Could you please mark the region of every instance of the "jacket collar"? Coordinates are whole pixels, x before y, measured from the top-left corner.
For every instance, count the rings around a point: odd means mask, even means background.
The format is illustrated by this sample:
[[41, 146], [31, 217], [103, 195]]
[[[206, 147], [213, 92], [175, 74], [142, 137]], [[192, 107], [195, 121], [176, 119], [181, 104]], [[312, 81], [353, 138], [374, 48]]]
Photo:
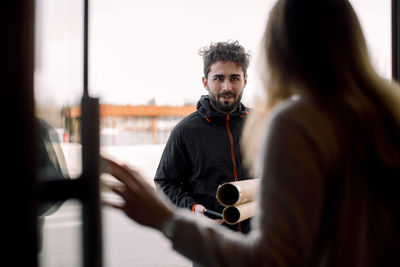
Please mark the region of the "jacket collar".
[[[200, 99], [197, 104], [197, 110], [200, 115], [205, 119], [207, 120], [211, 118], [225, 118], [226, 114], [221, 113], [215, 110], [211, 105], [210, 101], [210, 96], [208, 95], [202, 95]], [[240, 103], [236, 110], [231, 113], [230, 112], [230, 117], [242, 117], [247, 115], [248, 113], [248, 108], [241, 103]]]

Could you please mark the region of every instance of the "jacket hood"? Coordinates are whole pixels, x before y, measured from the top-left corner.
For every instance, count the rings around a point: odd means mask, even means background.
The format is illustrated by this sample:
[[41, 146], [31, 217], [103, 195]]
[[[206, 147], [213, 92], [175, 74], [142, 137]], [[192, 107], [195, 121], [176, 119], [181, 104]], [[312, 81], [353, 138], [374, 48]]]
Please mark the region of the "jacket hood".
[[[197, 104], [197, 110], [201, 117], [207, 120], [207, 118], [213, 118], [217, 117], [224, 118], [226, 117], [226, 115], [217, 111], [212, 107], [210, 101], [211, 103], [210, 96], [208, 95], [202, 95], [200, 99]], [[230, 114], [231, 117], [242, 116], [246, 116], [248, 113], [248, 108], [241, 103], [240, 103], [236, 110]]]

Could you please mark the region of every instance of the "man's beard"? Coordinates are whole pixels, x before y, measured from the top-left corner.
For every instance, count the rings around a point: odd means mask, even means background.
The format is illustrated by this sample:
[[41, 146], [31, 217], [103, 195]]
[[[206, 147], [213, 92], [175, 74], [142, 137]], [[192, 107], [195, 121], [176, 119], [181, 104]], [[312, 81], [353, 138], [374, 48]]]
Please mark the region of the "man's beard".
[[[212, 106], [218, 110], [228, 113], [233, 111], [239, 106], [242, 96], [243, 93], [239, 93], [241, 94], [236, 98], [236, 94], [235, 94], [232, 92], [224, 92], [217, 95], [212, 93], [211, 92], [209, 89], [209, 93]], [[228, 101], [223, 101], [222, 103], [219, 101], [217, 100], [221, 97], [226, 96], [226, 95], [231, 96], [233, 96], [234, 102], [230, 104]]]

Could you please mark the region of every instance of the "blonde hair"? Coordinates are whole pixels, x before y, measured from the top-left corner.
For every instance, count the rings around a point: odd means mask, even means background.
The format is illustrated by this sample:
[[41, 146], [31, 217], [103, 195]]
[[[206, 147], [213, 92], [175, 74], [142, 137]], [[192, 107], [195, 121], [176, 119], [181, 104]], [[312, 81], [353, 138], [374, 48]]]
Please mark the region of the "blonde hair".
[[[265, 119], [271, 109], [278, 103], [290, 97], [294, 94], [309, 95], [319, 100], [335, 103], [335, 108], [348, 109], [373, 130], [375, 145], [380, 158], [385, 165], [392, 166], [400, 161], [399, 147], [394, 147], [389, 143], [395, 140], [385, 138], [387, 135], [381, 125], [389, 123], [400, 133], [400, 86], [395, 82], [389, 82], [378, 76], [371, 63], [366, 44], [358, 19], [348, 0], [279, 0], [272, 9], [263, 40], [263, 50], [265, 62], [265, 88], [266, 98], [254, 106], [255, 112], [250, 113], [245, 125], [242, 144], [244, 149], [245, 161], [252, 169], [261, 140], [262, 125], [260, 121]], [[392, 119], [381, 122], [382, 116], [388, 116]]]

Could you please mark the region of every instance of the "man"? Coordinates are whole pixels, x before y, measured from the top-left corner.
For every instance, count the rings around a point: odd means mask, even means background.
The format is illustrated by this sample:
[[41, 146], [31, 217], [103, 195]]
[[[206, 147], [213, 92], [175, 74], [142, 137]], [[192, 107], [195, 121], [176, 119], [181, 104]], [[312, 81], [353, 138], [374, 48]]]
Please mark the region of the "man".
[[[240, 150], [240, 137], [244, 122], [248, 112], [246, 107], [240, 102], [247, 82], [247, 69], [251, 57], [237, 41], [235, 42], [221, 42], [213, 44], [200, 50], [199, 54], [203, 57], [204, 65], [204, 75], [202, 82], [209, 95], [202, 96], [197, 104], [197, 111], [187, 116], [172, 130], [159, 164], [154, 180], [157, 188], [161, 189], [172, 202], [180, 207], [186, 207], [197, 213], [204, 214], [205, 209], [221, 213], [223, 208], [216, 199], [216, 193], [218, 186], [226, 182], [249, 179], [248, 175], [243, 165]], [[227, 225], [230, 229], [246, 233], [250, 230], [249, 219], [233, 226]]]

